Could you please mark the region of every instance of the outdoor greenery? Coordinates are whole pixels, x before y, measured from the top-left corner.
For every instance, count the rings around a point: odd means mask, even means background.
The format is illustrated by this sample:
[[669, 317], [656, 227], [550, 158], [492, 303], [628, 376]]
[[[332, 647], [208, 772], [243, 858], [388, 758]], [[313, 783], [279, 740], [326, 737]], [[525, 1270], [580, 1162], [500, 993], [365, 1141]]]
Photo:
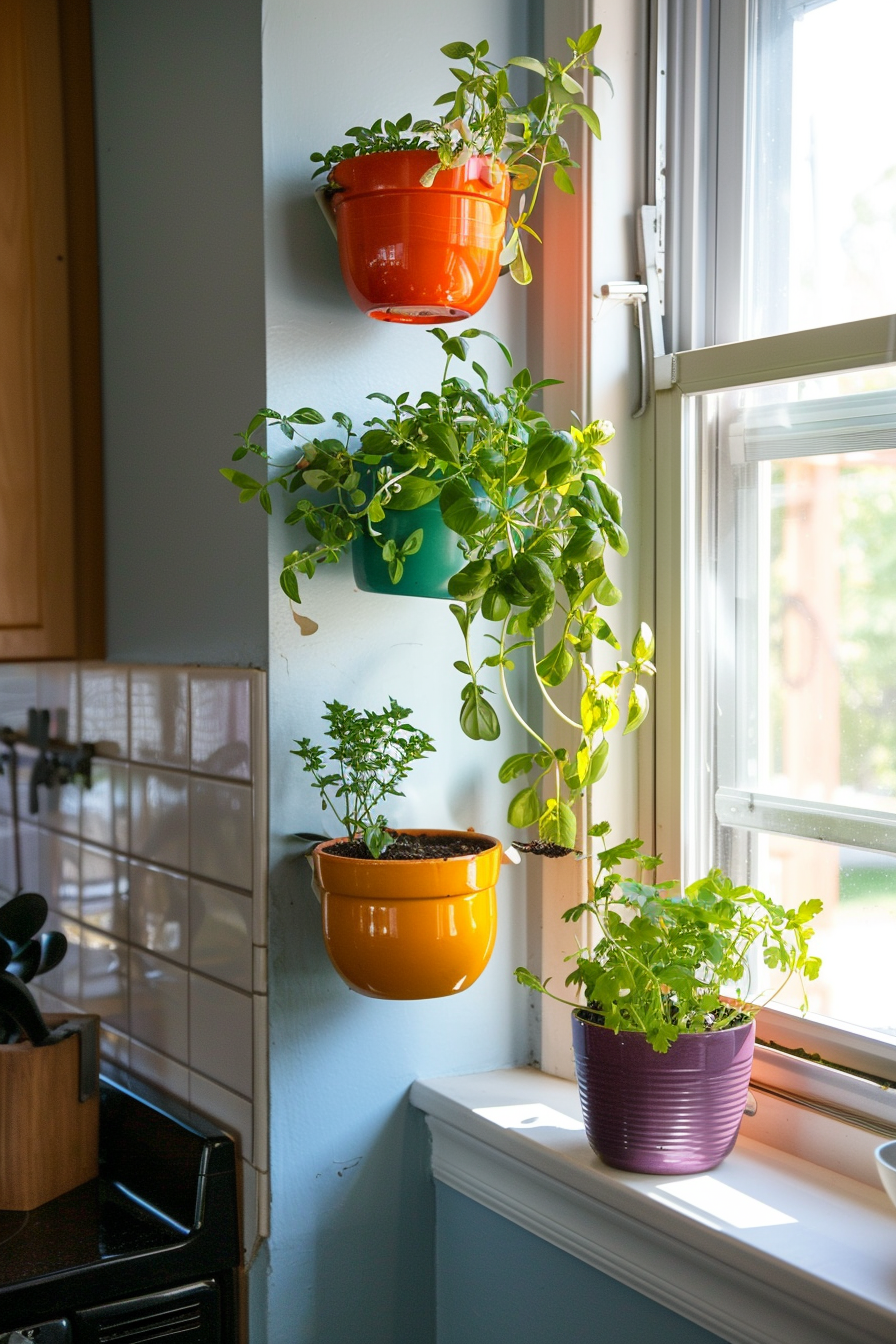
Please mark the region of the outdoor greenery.
[[[562, 917], [573, 924], [590, 915], [596, 921], [599, 937], [594, 947], [581, 947], [570, 959], [576, 963], [565, 984], [582, 988], [588, 1009], [598, 1014], [607, 1028], [643, 1032], [655, 1050], [663, 1054], [680, 1034], [720, 1030], [750, 1019], [794, 976], [811, 980], [819, 976], [820, 959], [809, 955], [808, 945], [813, 933], [810, 920], [822, 910], [821, 900], [807, 899], [794, 909], [785, 909], [751, 886], [736, 886], [717, 868], [678, 894], [672, 881], [653, 884], [621, 878], [618, 869], [624, 860], [633, 860], [641, 870], [654, 870], [661, 860], [642, 854], [642, 841], [629, 839], [598, 854], [599, 873], [591, 900], [568, 909]], [[757, 946], [765, 966], [785, 977], [778, 990], [757, 1003], [750, 992], [750, 952]], [[555, 997], [535, 975], [521, 966], [515, 973], [520, 984]], [[610, 826], [604, 821], [589, 832], [604, 841]]]
[[[373, 153], [430, 148], [438, 155], [437, 161], [420, 180], [429, 187], [441, 170], [461, 167], [472, 155], [491, 158], [495, 175], [499, 160], [510, 173], [513, 188], [526, 193], [510, 223], [510, 231], [501, 260], [518, 283], [528, 284], [532, 278], [522, 239], [524, 233], [538, 239], [530, 223], [545, 172], [550, 170], [556, 187], [571, 194], [575, 189], [568, 170], [578, 167], [560, 130], [568, 115], [575, 113], [598, 139], [601, 133], [598, 116], [584, 101], [584, 87], [575, 76], [589, 73], [610, 82], [608, 76], [590, 58], [602, 31], [599, 24], [575, 39], [566, 38], [572, 55], [566, 62], [551, 57], [544, 63], [530, 56], [513, 57], [503, 66], [488, 60], [489, 43], [453, 42], [440, 49], [449, 59], [470, 65], [450, 67], [457, 86], [439, 97], [433, 105], [447, 108], [441, 118], [413, 121], [409, 113], [393, 122], [379, 118], [371, 127], [352, 127], [346, 132], [347, 142], [310, 156], [319, 165], [313, 176], [329, 172], [343, 160]], [[538, 91], [527, 103], [518, 103], [510, 93], [510, 68], [518, 67], [536, 76]]]
[[[300, 601], [299, 576], [312, 578], [318, 564], [335, 562], [362, 532], [377, 540], [386, 509], [412, 511], [438, 498], [442, 524], [458, 536], [458, 571], [449, 582], [453, 612], [464, 639], [464, 657], [454, 664], [463, 676], [460, 719], [464, 733], [476, 740], [495, 740], [500, 734], [493, 677], [509, 711], [530, 737], [531, 750], [512, 755], [500, 769], [502, 783], [535, 776], [515, 793], [508, 810], [508, 822], [521, 829], [537, 823], [541, 840], [569, 849], [576, 845], [574, 802], [606, 772], [610, 731], [622, 720], [624, 734], [637, 729], [648, 711], [648, 695], [641, 678], [654, 674], [652, 633], [642, 624], [627, 656], [599, 676], [592, 668], [591, 655], [596, 644], [620, 651], [620, 643], [603, 613], [622, 597], [605, 568], [605, 550], [627, 554], [620, 495], [607, 481], [603, 449], [615, 432], [607, 420], [557, 431], [534, 403], [540, 389], [556, 380], [535, 381], [524, 367], [503, 390], [493, 389], [483, 365], [471, 361], [476, 385], [452, 371], [453, 362], [466, 363], [470, 341], [490, 335], [472, 328], [455, 337], [438, 328], [433, 333], [446, 357], [441, 386], [411, 402], [409, 395], [369, 394], [387, 410], [367, 421], [359, 437], [343, 412], [331, 416], [342, 437], [308, 438], [305, 427], [324, 423], [324, 415], [306, 406], [287, 416], [269, 409], [258, 412], [241, 438], [235, 459], [251, 454], [272, 460], [254, 438], [265, 425], [278, 426], [289, 440], [302, 440], [295, 459], [264, 482], [229, 467], [222, 473], [239, 488], [241, 501], [257, 498], [270, 513], [272, 489], [313, 491], [297, 499], [285, 522], [303, 525], [311, 540], [285, 557], [280, 585], [292, 601]], [[547, 717], [576, 735], [574, 751], [550, 744], [550, 732], [529, 721], [514, 699], [506, 674], [520, 657], [531, 660]], [[480, 619], [488, 625], [492, 651], [477, 663], [470, 635]], [[575, 688], [578, 716], [563, 713], [554, 700], [556, 689], [567, 682]], [[402, 553], [382, 551], [395, 583], [407, 556], [408, 541]], [[540, 652], [538, 631], [553, 617], [550, 646]], [[408, 540], [416, 547], [424, 535], [421, 527]], [[511, 353], [498, 343], [510, 366]]]
[[386, 797], [404, 796], [397, 785], [408, 776], [413, 765], [425, 755], [435, 750], [433, 738], [409, 724], [410, 710], [401, 707], [391, 698], [381, 712], [353, 709], [337, 701], [326, 702], [323, 718], [330, 747], [313, 745], [308, 737], [297, 741], [293, 754], [299, 756], [321, 795], [322, 810], [330, 809], [339, 820], [346, 838], [361, 838], [374, 858], [379, 858], [394, 841], [387, 829], [388, 821], [378, 810]]

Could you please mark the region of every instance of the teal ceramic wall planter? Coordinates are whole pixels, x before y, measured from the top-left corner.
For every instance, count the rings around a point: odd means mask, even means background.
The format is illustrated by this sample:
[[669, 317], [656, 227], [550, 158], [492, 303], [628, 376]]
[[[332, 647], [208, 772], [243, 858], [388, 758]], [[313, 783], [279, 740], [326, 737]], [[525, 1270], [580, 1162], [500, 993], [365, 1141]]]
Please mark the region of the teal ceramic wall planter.
[[387, 565], [383, 559], [380, 545], [371, 537], [364, 535], [352, 541], [352, 563], [355, 582], [361, 591], [449, 600], [448, 581], [464, 565], [464, 558], [458, 547], [458, 536], [444, 525], [442, 518], [438, 498], [412, 511], [386, 510], [385, 518], [376, 525], [382, 541], [393, 540], [400, 544], [417, 529], [423, 528], [423, 541], [419, 551], [406, 557], [402, 575], [397, 585], [391, 582]]

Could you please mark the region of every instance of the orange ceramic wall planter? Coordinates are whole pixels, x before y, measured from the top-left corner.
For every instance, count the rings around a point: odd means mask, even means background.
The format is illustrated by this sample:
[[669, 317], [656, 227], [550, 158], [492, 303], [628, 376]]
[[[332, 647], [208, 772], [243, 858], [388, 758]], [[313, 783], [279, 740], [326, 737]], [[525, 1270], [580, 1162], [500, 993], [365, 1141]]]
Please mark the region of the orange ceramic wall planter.
[[432, 151], [418, 150], [373, 154], [344, 160], [331, 170], [327, 192], [335, 220], [343, 278], [354, 302], [367, 315], [382, 320], [411, 323], [460, 320], [478, 311], [491, 295], [498, 277], [511, 187], [508, 171], [501, 162], [475, 156], [461, 167], [440, 172], [431, 187], [422, 186], [419, 179], [436, 160]]
[[[352, 988], [370, 997], [407, 1000], [448, 996], [466, 990], [485, 969], [495, 944], [497, 921], [496, 887], [502, 855], [501, 844], [495, 839], [491, 847], [475, 855], [423, 860], [355, 859], [330, 854], [331, 841], [317, 846], [313, 856], [315, 878], [320, 893], [325, 944], [334, 967]], [[439, 833], [468, 837], [467, 831]]]

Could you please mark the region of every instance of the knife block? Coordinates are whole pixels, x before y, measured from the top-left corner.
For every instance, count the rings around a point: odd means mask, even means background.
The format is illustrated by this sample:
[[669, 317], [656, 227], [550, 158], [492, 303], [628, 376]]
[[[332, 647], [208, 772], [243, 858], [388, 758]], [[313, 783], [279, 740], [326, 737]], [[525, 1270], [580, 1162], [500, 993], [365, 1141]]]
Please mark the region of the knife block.
[[[0, 1045], [0, 1210], [29, 1211], [98, 1176], [99, 1122], [98, 1054], [95, 1050], [90, 1065], [93, 1076], [92, 1096], [81, 1102], [81, 1050], [87, 1048], [78, 1033], [51, 1044], [35, 1048], [30, 1042]], [[84, 1015], [46, 1014], [45, 1019], [51, 1030], [65, 1022], [84, 1022]]]

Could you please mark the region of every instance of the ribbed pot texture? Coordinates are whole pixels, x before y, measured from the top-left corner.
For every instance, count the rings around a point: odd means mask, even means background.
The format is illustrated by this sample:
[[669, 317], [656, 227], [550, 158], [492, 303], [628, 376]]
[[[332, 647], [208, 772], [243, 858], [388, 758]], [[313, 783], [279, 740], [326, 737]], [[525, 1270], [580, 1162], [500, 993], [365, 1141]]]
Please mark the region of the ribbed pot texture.
[[734, 1147], [747, 1097], [755, 1039], [755, 1022], [715, 1032], [680, 1035], [665, 1054], [656, 1053], [643, 1035], [632, 1031], [618, 1032], [587, 1021], [574, 1012], [572, 1022], [577, 1077], [587, 1137], [592, 1148], [605, 1163], [616, 1168], [651, 1174], [682, 1174], [706, 1171], [716, 1167]]

